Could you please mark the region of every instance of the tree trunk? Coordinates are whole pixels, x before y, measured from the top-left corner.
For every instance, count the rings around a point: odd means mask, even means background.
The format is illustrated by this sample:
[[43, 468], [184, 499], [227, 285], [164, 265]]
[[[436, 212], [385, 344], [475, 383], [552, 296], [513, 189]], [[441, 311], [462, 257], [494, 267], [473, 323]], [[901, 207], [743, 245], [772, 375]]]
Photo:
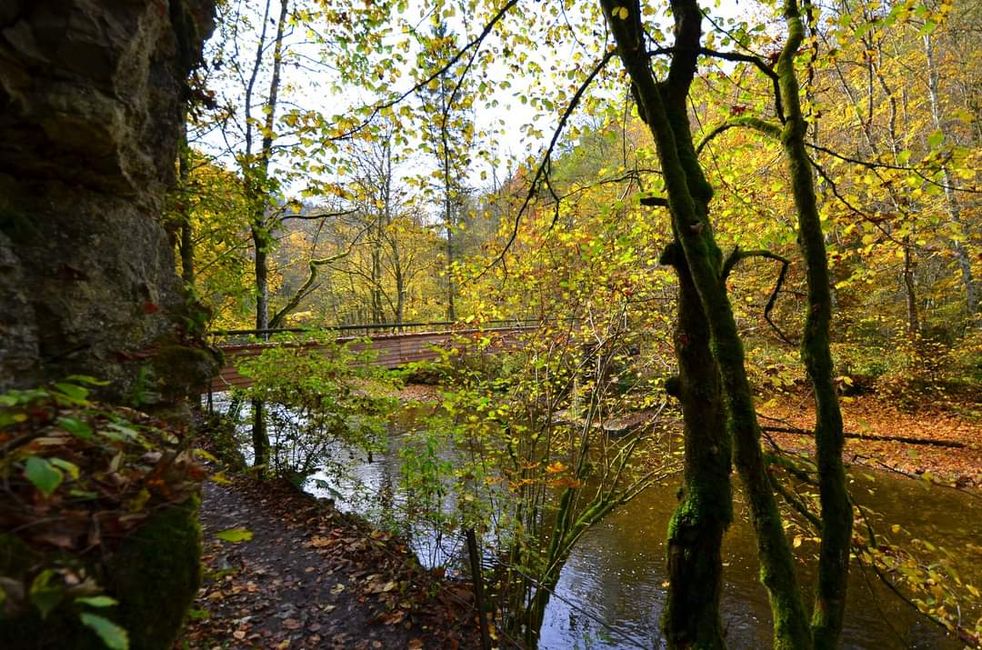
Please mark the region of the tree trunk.
[[845, 607], [853, 515], [841, 456], [844, 442], [843, 423], [835, 387], [829, 333], [832, 314], [832, 296], [826, 251], [811, 167], [805, 143], [807, 125], [802, 112], [794, 59], [804, 37], [804, 29], [796, 0], [786, 0], [784, 14], [789, 32], [788, 40], [778, 60], [777, 71], [786, 120], [782, 135], [782, 142], [787, 156], [798, 220], [798, 242], [805, 262], [809, 304], [801, 347], [801, 356], [812, 384], [816, 410], [815, 432], [822, 522], [819, 569], [812, 622], [814, 648], [829, 649], [838, 647]]
[[[248, 116], [248, 109], [251, 104], [252, 84], [259, 69], [266, 46], [265, 39], [265, 22], [257, 49], [256, 62], [247, 92], [247, 165], [244, 170], [247, 192], [253, 211], [251, 230], [255, 256], [254, 263], [256, 299], [256, 330], [268, 330], [269, 320], [268, 254], [272, 239], [267, 213], [270, 203], [268, 184], [268, 176], [274, 136], [275, 114], [277, 106], [283, 53], [283, 42], [289, 7], [289, 0], [281, 0], [273, 51], [273, 65], [266, 110], [266, 118], [258, 161], [254, 167], [250, 167], [252, 154], [252, 124]], [[264, 402], [255, 398], [252, 402], [253, 410], [253, 422], [252, 433], [254, 452], [254, 465], [261, 468], [260, 475], [265, 474], [269, 461], [269, 444], [265, 420]], [[261, 338], [268, 339], [268, 333], [262, 333]], [[269, 7], [268, 1], [266, 9], [268, 15]]]
[[680, 371], [677, 387], [667, 385], [666, 390], [680, 399], [682, 406], [685, 446], [684, 485], [680, 501], [670, 523], [668, 537], [668, 556], [669, 592], [662, 623], [670, 648], [725, 648], [719, 609], [722, 581], [722, 537], [732, 518], [730, 441], [726, 431], [718, 368], [710, 348], [710, 334], [698, 295], [678, 245], [674, 244], [667, 249], [662, 261], [675, 267], [679, 280], [679, 311], [674, 340]]
[[379, 324], [383, 323], [385, 318], [382, 297], [382, 265], [381, 261], [382, 255], [382, 215], [378, 214], [374, 219], [371, 255], [370, 290], [371, 303], [372, 323]]
[[614, 0], [600, 0], [620, 56], [631, 80], [640, 113], [654, 136], [675, 231], [709, 326], [715, 357], [720, 370], [728, 427], [734, 445], [734, 460], [746, 492], [761, 565], [761, 579], [770, 597], [774, 628], [774, 647], [783, 649], [806, 650], [811, 647], [811, 635], [798, 588], [792, 553], [785, 533], [760, 445], [760, 434], [750, 384], [745, 371], [743, 346], [721, 276], [721, 258], [704, 205], [708, 205], [712, 191], [702, 174], [695, 153], [686, 112], [687, 91], [695, 74], [702, 15], [696, 0], [675, 0], [672, 4], [676, 38], [675, 50], [666, 82], [655, 82], [647, 54], [638, 1], [622, 4]]
[[454, 276], [454, 263], [455, 259], [454, 244], [454, 235], [452, 226], [449, 222], [446, 229], [447, 239], [446, 249], [447, 257], [447, 268], [446, 266], [448, 291], [447, 298], [448, 302], [447, 307], [447, 320], [451, 322], [456, 322], [456, 313], [455, 298], [456, 290]]
[[195, 280], [195, 269], [194, 262], [195, 256], [193, 227], [191, 221], [191, 212], [189, 199], [190, 193], [190, 150], [185, 132], [182, 136], [178, 153], [178, 165], [179, 187], [181, 192], [179, 252], [181, 263], [181, 276], [186, 289], [193, 292]]
[[920, 331], [919, 313], [916, 296], [913, 250], [909, 236], [905, 236], [902, 241], [903, 247], [903, 261], [902, 278], [904, 289], [906, 312], [907, 332], [912, 341], [915, 341]]
[[[939, 76], [934, 54], [932, 34], [925, 34], [923, 38], [928, 70], [928, 86], [932, 117], [935, 129], [946, 135], [942, 118], [939, 94]], [[973, 276], [970, 255], [961, 241], [953, 240], [952, 245], [961, 274], [962, 282], [965, 288], [966, 304], [970, 316], [976, 314], [979, 309], [979, 300], [978, 291]], [[954, 179], [947, 163], [942, 163], [946, 204], [950, 220], [958, 226], [963, 236], [968, 237], [961, 215], [961, 208], [954, 190]]]

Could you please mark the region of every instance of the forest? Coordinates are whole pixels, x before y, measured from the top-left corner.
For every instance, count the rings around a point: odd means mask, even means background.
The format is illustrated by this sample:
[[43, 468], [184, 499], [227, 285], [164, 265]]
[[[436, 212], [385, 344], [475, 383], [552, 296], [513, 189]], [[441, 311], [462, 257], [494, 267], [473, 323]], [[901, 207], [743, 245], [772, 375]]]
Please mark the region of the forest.
[[728, 648], [982, 648], [982, 126], [982, 4], [975, 0], [597, 0], [443, 0], [348, 3], [335, 0], [37, 0], [0, 6], [0, 625], [2, 648]]

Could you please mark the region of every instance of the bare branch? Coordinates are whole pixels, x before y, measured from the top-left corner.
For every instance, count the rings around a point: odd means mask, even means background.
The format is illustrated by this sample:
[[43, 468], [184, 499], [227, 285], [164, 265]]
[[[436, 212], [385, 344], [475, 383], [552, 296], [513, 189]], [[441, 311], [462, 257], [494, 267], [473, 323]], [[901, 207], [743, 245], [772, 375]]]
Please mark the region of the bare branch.
[[345, 210], [312, 214], [296, 214], [284, 215], [279, 218], [281, 222], [289, 220], [315, 220], [346, 216], [354, 214], [358, 212], [358, 208], [351, 208]]
[[523, 202], [515, 218], [509, 238], [502, 250], [490, 264], [479, 274], [472, 279], [477, 279], [481, 277], [489, 270], [504, 259], [506, 254], [517, 238], [518, 230], [521, 220], [538, 190], [540, 184], [546, 172], [554, 149], [569, 119], [581, 100], [586, 90], [614, 56], [615, 51], [607, 51], [575, 93], [561, 116], [542, 161], [537, 168]]
[[771, 318], [771, 312], [775, 304], [786, 277], [790, 262], [788, 259], [767, 250], [758, 250], [742, 251], [736, 246], [723, 264], [721, 275], [721, 281], [725, 282], [732, 270], [741, 260], [752, 257], [760, 257], [777, 261], [782, 265], [773, 289], [765, 306], [764, 313], [764, 318], [782, 341], [790, 345], [797, 345], [789, 339]]

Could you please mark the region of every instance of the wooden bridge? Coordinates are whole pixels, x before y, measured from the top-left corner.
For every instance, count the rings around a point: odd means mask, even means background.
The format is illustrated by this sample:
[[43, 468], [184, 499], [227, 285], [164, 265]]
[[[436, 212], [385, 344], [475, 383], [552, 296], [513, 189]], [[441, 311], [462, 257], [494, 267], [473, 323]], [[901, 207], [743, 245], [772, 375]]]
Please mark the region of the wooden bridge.
[[322, 343], [298, 341], [265, 341], [260, 339], [283, 333], [310, 334], [317, 332], [329, 335], [335, 333], [337, 343], [351, 343], [355, 350], [370, 348], [376, 352], [374, 363], [389, 369], [401, 367], [414, 362], [432, 360], [438, 357], [440, 348], [446, 348], [458, 337], [477, 339], [491, 337], [493, 347], [499, 348], [515, 342], [521, 334], [536, 328], [538, 324], [531, 321], [496, 321], [483, 328], [474, 328], [448, 322], [369, 325], [351, 325], [325, 330], [293, 329], [265, 330], [233, 330], [214, 332], [215, 346], [224, 353], [224, 365], [204, 392], [220, 392], [251, 385], [251, 379], [239, 373], [238, 366], [241, 361], [260, 355], [265, 349], [286, 345], [301, 347], [313, 354], [328, 347]]

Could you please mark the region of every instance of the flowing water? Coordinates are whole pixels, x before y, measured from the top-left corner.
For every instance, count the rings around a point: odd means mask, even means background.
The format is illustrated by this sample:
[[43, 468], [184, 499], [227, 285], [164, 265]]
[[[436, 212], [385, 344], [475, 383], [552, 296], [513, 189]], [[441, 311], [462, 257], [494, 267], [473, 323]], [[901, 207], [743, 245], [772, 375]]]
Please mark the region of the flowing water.
[[[639, 648], [664, 647], [658, 625], [665, 599], [665, 538], [668, 522], [676, 502], [678, 479], [655, 485], [612, 514], [582, 537], [566, 564], [545, 615], [539, 645], [544, 650], [564, 650], [572, 648]], [[884, 531], [898, 523], [914, 538], [925, 539], [954, 552], [956, 565], [963, 579], [978, 586], [982, 581], [982, 495], [940, 487], [886, 473], [857, 469], [850, 489], [859, 504], [867, 508], [877, 530]], [[961, 648], [959, 643], [898, 598], [853, 561], [842, 647], [878, 649]], [[737, 518], [726, 536], [722, 619], [731, 648], [765, 648], [770, 646], [771, 624], [766, 594], [759, 581], [754, 539], [737, 492]], [[405, 500], [398, 492], [400, 435], [392, 436], [388, 453], [376, 454], [370, 463], [363, 455], [336, 448], [331, 455], [349, 458], [350, 480], [342, 483], [315, 475], [308, 480], [305, 489], [318, 496], [335, 498], [338, 508], [357, 511], [371, 519], [397, 512]], [[404, 529], [425, 566], [440, 565], [461, 552], [459, 537], [436, 537], [430, 528], [410, 526]], [[818, 545], [806, 541], [799, 549], [799, 572], [808, 603]], [[379, 509], [379, 494], [387, 505]]]
[[[565, 566], [545, 616], [539, 645], [541, 649], [662, 647], [658, 623], [665, 600], [665, 532], [676, 501], [677, 480], [653, 486], [589, 531], [579, 542]], [[979, 585], [982, 574], [982, 497], [884, 473], [857, 470], [851, 489], [859, 503], [870, 510], [879, 530], [888, 530], [891, 524], [899, 523], [914, 537], [930, 540], [957, 553], [962, 578]], [[842, 647], [888, 649], [962, 647], [933, 623], [919, 615], [853, 562]], [[737, 494], [737, 519], [725, 538], [725, 567], [722, 615], [730, 648], [768, 648], [771, 623], [766, 594], [759, 582], [754, 539]], [[375, 456], [373, 462], [354, 461], [349, 468], [363, 495], [396, 490], [399, 464], [397, 436], [390, 453]], [[458, 538], [435, 539], [427, 528], [410, 529], [413, 543], [424, 564], [438, 565], [460, 550]], [[798, 549], [800, 574], [808, 603], [817, 544], [806, 542]], [[355, 509], [370, 517], [379, 513], [357, 497], [349, 486], [335, 486], [331, 493], [341, 508]], [[308, 482], [310, 491], [323, 497], [327, 493]], [[399, 495], [393, 497], [398, 511]]]

